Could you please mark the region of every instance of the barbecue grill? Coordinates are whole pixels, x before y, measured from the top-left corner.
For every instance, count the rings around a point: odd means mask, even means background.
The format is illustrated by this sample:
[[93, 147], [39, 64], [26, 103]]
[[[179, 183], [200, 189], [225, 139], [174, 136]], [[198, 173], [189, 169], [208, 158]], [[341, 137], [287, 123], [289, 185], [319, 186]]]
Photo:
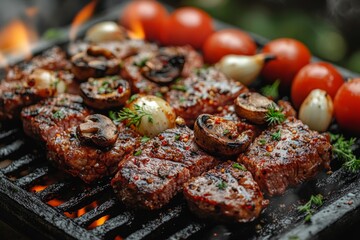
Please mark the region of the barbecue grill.
[[[34, 144], [31, 139], [27, 138], [23, 133], [19, 123], [2, 123], [0, 134], [0, 162], [3, 166], [0, 170], [0, 217], [16, 229], [29, 236], [48, 239], [210, 239], [335, 239], [347, 233], [359, 231], [355, 229], [360, 220], [360, 174], [349, 172], [340, 167], [341, 163], [335, 160], [332, 164], [333, 173], [329, 175], [325, 173], [321, 173], [314, 179], [296, 188], [290, 189], [282, 196], [271, 198], [270, 205], [260, 217], [252, 223], [240, 224], [234, 224], [204, 221], [198, 218], [189, 211], [182, 196], [178, 196], [169, 203], [165, 208], [152, 212], [127, 208], [116, 198], [107, 179], [88, 185], [77, 179], [67, 176], [54, 168], [46, 160], [43, 147]], [[319, 193], [324, 196], [324, 205], [320, 207], [312, 217], [311, 223], [304, 223], [304, 213], [298, 212], [297, 207], [307, 201], [311, 195]], [[85, 24], [81, 30], [80, 35], [93, 23], [108, 20], [116, 20], [125, 3], [117, 8]], [[66, 46], [66, 39], [55, 42], [47, 42], [35, 49], [35, 54], [40, 53], [51, 46], [56, 45]], [[252, 34], [259, 47], [265, 43], [266, 39]], [[339, 68], [345, 77], [351, 77], [356, 75], [344, 69]], [[232, 27], [216, 20], [217, 29]], [[334, 124], [330, 129], [336, 132], [338, 128]]]

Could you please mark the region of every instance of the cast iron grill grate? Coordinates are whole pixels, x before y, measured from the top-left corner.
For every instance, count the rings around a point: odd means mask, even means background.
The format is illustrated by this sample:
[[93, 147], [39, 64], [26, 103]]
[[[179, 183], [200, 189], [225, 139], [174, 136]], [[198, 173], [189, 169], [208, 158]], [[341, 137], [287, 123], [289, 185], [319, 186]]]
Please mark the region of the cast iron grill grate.
[[[251, 223], [243, 224], [229, 224], [203, 221], [190, 213], [182, 196], [178, 196], [164, 209], [152, 212], [129, 209], [116, 199], [109, 184], [109, 178], [87, 186], [79, 180], [65, 175], [55, 169], [46, 161], [45, 152], [40, 146], [34, 145], [33, 141], [25, 137], [19, 124], [2, 123], [2, 127], [0, 131], [0, 217], [19, 230], [31, 236], [49, 239], [199, 239], [262, 239], [281, 238], [286, 239], [297, 236], [301, 239], [314, 238], [322, 238], [335, 239], [360, 222], [360, 176], [356, 173], [350, 173], [340, 167], [340, 162], [333, 161], [333, 172], [330, 176], [322, 172], [313, 180], [293, 189], [289, 189], [283, 196], [270, 199], [271, 203], [259, 219]], [[304, 224], [304, 214], [298, 212], [297, 207], [308, 200], [311, 195], [320, 193], [324, 196], [324, 205], [313, 215], [311, 224]], [[118, 8], [86, 25], [88, 26], [94, 22], [115, 19], [123, 5]], [[344, 69], [340, 69], [345, 76], [350, 77], [354, 75]], [[253, 37], [261, 45], [266, 41], [258, 36]], [[223, 23], [216, 22], [218, 28], [231, 27]]]

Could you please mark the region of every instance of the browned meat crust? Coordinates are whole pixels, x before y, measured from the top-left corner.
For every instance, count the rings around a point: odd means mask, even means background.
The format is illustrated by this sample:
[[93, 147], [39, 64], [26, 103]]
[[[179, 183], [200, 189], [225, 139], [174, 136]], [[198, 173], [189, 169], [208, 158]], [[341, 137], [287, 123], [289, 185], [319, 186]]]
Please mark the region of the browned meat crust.
[[[38, 89], [34, 87], [28, 82], [30, 74], [23, 75], [23, 79], [19, 80], [5, 80], [0, 83], [0, 120], [6, 120], [19, 119], [22, 108], [29, 105], [34, 104], [45, 98], [53, 96], [56, 94], [56, 86], [52, 89]], [[64, 81], [65, 85], [73, 92], [76, 91], [73, 84], [73, 75], [66, 71], [56, 71], [58, 72], [53, 72], [59, 80]]]
[[62, 94], [56, 97], [46, 99], [37, 104], [27, 107], [22, 110], [21, 115], [24, 130], [26, 134], [33, 138], [41, 140], [46, 142], [50, 138], [54, 136], [58, 133], [61, 133], [71, 127], [76, 126], [83, 121], [85, 117], [92, 113], [90, 110], [83, 106], [83, 99], [79, 96], [67, 94]]
[[290, 102], [284, 100], [280, 100], [277, 102], [278, 106], [282, 109], [282, 111], [286, 117], [297, 117], [297, 113], [295, 109], [293, 107]]
[[30, 60], [16, 65], [7, 69], [6, 80], [21, 80], [26, 77], [35, 69], [39, 68], [47, 70], [70, 70], [70, 62], [66, 58], [66, 53], [58, 47], [54, 47], [45, 51], [40, 55], [34, 57]]
[[55, 165], [59, 168], [72, 175], [80, 178], [85, 182], [89, 183], [102, 178], [105, 176], [110, 176], [116, 172], [118, 163], [123, 159], [126, 154], [133, 153], [134, 149], [138, 147], [140, 143], [140, 136], [132, 130], [121, 124], [118, 127], [119, 135], [114, 145], [105, 149], [100, 149], [93, 146], [82, 145], [76, 135], [76, 127], [73, 127], [65, 131], [60, 132], [47, 139], [47, 158]]
[[159, 84], [152, 81], [146, 78], [143, 74], [141, 70], [143, 68], [147, 61], [151, 62], [153, 58], [157, 58], [161, 54], [172, 56], [180, 55], [185, 57], [185, 62], [183, 68], [179, 77], [187, 77], [193, 72], [195, 68], [200, 68], [203, 64], [203, 60], [200, 54], [195, 51], [192, 47], [188, 46], [184, 46], [182, 47], [168, 47], [162, 48], [158, 51], [146, 51], [142, 52], [135, 56], [129, 58], [124, 61], [122, 70], [121, 71], [121, 76], [126, 79], [132, 84], [132, 93], [141, 93], [148, 94], [157, 95], [165, 93], [168, 89], [167, 87], [163, 88]]
[[169, 129], [152, 139], [135, 151], [134, 155], [128, 157], [119, 164], [119, 170], [112, 182], [113, 188], [119, 199], [128, 205], [152, 210], [160, 208], [169, 202], [177, 193], [181, 191], [183, 184], [188, 181], [191, 177], [197, 176], [214, 166], [217, 162], [215, 158], [206, 154], [195, 144], [192, 130], [185, 127], [178, 127], [173, 129]]
[[240, 165], [234, 162], [229, 161], [219, 165], [198, 177], [192, 179], [184, 185], [184, 194], [185, 198], [188, 202], [190, 209], [200, 217], [205, 218], [209, 217], [215, 219], [223, 221], [230, 220], [240, 222], [248, 222], [253, 220], [258, 217], [263, 209], [268, 205], [268, 201], [264, 199], [262, 194], [258, 185], [254, 180], [250, 172], [239, 169]]
[[[329, 165], [331, 158], [331, 145], [328, 139], [324, 136], [315, 131], [311, 131], [308, 126], [304, 125], [301, 121], [294, 118], [288, 118], [284, 123], [270, 128], [266, 130], [259, 136], [255, 140], [245, 153], [239, 156], [238, 161], [245, 165], [246, 168], [253, 174], [255, 181], [257, 181], [262, 190], [270, 196], [283, 194], [288, 186], [294, 186], [311, 178], [317, 174], [322, 168], [330, 169]], [[279, 140], [273, 135], [279, 132], [280, 134]]]
[[249, 90], [240, 83], [226, 77], [224, 74], [213, 68], [209, 68], [207, 69], [202, 69], [188, 77], [179, 81], [171, 86], [172, 90], [166, 95], [166, 99], [174, 109], [177, 115], [185, 119], [187, 125], [192, 126], [200, 113], [216, 114], [222, 111], [221, 107], [232, 104], [234, 100], [239, 94]]

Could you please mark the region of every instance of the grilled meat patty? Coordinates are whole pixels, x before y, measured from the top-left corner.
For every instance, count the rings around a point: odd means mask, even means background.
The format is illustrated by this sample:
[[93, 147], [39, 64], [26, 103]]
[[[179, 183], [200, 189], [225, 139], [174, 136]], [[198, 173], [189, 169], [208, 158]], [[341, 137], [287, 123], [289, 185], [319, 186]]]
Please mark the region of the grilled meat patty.
[[79, 96], [67, 94], [62, 94], [56, 97], [46, 99], [34, 105], [24, 108], [21, 113], [21, 117], [25, 133], [32, 138], [41, 140], [45, 142], [57, 134], [65, 131], [71, 127], [77, 125], [86, 118], [92, 112], [83, 105], [83, 99]]
[[41, 54], [30, 59], [31, 60], [20, 63], [7, 69], [6, 80], [21, 80], [25, 78], [35, 69], [41, 68], [47, 70], [69, 70], [71, 65], [69, 61], [66, 58], [66, 54], [61, 48], [57, 47], [53, 47], [45, 51]]
[[177, 193], [181, 191], [184, 183], [188, 181], [191, 177], [197, 176], [214, 166], [217, 161], [214, 157], [208, 155], [199, 148], [194, 141], [193, 131], [184, 126], [178, 126], [177, 128], [169, 129], [150, 140], [135, 151], [134, 155], [128, 157], [119, 164], [119, 169], [116, 175], [112, 181], [113, 188], [119, 199], [128, 205], [152, 210], [160, 208], [169, 202]]
[[315, 131], [310, 130], [308, 126], [302, 123], [301, 121], [294, 118], [288, 118], [286, 121], [279, 125], [274, 126], [262, 132], [262, 134], [256, 138], [245, 153], [240, 155], [238, 159], [253, 175], [262, 190], [270, 196], [283, 194], [288, 186], [294, 186], [311, 178], [317, 174], [322, 168], [330, 169], [329, 165], [331, 158], [331, 154], [332, 148], [328, 138]]
[[125, 60], [121, 72], [121, 76], [132, 84], [132, 93], [142, 93], [156, 95], [162, 95], [168, 91], [168, 87], [161, 87], [166, 86], [173, 81], [180, 77], [187, 77], [192, 73], [195, 68], [200, 68], [203, 64], [203, 60], [200, 54], [195, 51], [191, 46], [184, 46], [182, 47], [165, 47], [158, 50], [160, 51], [144, 51], [136, 55]]
[[56, 78], [55, 82], [49, 87], [41, 87], [37, 86], [35, 82], [32, 78], [32, 74], [25, 75], [23, 79], [19, 80], [5, 80], [0, 83], [0, 120], [6, 120], [19, 119], [22, 108], [36, 103], [45, 98], [54, 96], [57, 92], [57, 88], [56, 84], [62, 81], [62, 84], [67, 87], [73, 92], [75, 92], [72, 79], [73, 79], [73, 75], [66, 71], [62, 71], [52, 72], [52, 71], [48, 74], [53, 74], [53, 77]]
[[263, 196], [258, 185], [254, 180], [250, 172], [238, 163], [229, 161], [224, 163], [223, 163], [197, 177], [193, 178], [185, 184], [183, 192], [189, 206], [192, 211], [202, 218], [210, 217], [219, 220], [231, 220], [239, 222], [248, 222], [253, 220], [259, 216], [261, 212], [268, 204], [268, 200], [264, 200]]
[[65, 131], [61, 131], [58, 133], [47, 139], [47, 157], [55, 166], [74, 176], [81, 178], [84, 182], [89, 183], [102, 178], [105, 176], [110, 176], [116, 172], [118, 163], [123, 159], [126, 154], [133, 153], [134, 149], [138, 147], [140, 143], [140, 138], [138, 134], [124, 125], [119, 123], [118, 128], [118, 137], [114, 145], [106, 148], [101, 148], [91, 145], [82, 144], [76, 134], [76, 127], [71, 127]]
[[194, 73], [190, 76], [175, 83], [169, 88], [173, 89], [167, 93], [166, 98], [169, 103], [174, 109], [177, 115], [185, 119], [187, 125], [192, 126], [198, 116], [202, 113], [215, 114], [221, 112], [224, 106], [232, 104], [234, 100], [239, 94], [248, 90], [245, 86], [238, 82], [226, 77], [224, 74], [214, 68], [210, 68], [206, 69], [201, 69], [196, 73]]

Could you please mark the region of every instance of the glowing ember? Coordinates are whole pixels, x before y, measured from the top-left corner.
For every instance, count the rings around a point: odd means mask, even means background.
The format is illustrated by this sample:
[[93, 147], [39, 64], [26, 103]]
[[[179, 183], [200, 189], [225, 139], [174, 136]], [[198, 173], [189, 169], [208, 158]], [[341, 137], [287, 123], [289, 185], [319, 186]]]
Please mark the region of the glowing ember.
[[92, 223], [88, 226], [89, 231], [90, 230], [102, 225], [108, 220], [110, 216], [108, 215], [106, 215], [102, 217]]
[[78, 30], [78, 28], [92, 16], [96, 6], [98, 2], [98, 0], [94, 0], [92, 1], [79, 11], [79, 12], [75, 17], [71, 25], [71, 27], [69, 35], [70, 40], [75, 40]]
[[34, 192], [36, 192], [34, 193], [42, 191], [48, 186], [42, 185], [36, 185], [32, 187], [29, 189], [29, 191]]
[[15, 54], [28, 56], [31, 55], [31, 43], [35, 42], [37, 38], [33, 31], [29, 31], [26, 25], [22, 21], [18, 20], [14, 20], [4, 28], [2, 30], [0, 33], [0, 50], [4, 55], [11, 54]]
[[119, 236], [117, 236], [113, 239], [116, 240], [123, 240], [123, 238]]
[[130, 31], [128, 33], [130, 38], [135, 39], [143, 39], [145, 38], [145, 34], [144, 30], [140, 21], [132, 21], [130, 24]]
[[62, 204], [64, 201], [57, 199], [53, 199], [49, 201], [46, 203], [53, 207], [56, 207]]

